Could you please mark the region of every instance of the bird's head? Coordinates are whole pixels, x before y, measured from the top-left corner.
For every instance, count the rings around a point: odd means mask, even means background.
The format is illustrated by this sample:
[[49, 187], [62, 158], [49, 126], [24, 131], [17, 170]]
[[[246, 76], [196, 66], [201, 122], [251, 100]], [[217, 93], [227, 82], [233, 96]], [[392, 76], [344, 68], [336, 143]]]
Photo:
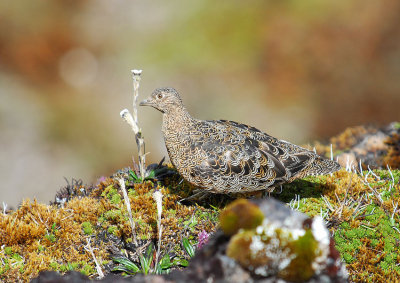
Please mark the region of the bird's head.
[[155, 108], [163, 113], [171, 113], [175, 109], [183, 107], [182, 101], [178, 93], [175, 89], [170, 87], [164, 88], [158, 88], [154, 90], [150, 97], [143, 101], [138, 105], [143, 106], [151, 106]]

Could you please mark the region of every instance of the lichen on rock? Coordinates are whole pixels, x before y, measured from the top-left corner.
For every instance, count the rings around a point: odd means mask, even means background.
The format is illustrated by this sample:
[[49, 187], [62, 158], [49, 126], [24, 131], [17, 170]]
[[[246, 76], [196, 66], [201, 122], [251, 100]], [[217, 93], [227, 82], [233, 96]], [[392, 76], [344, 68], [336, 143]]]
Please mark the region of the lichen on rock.
[[[275, 276], [282, 279], [295, 282], [308, 281], [312, 276], [322, 274], [332, 262], [339, 264], [337, 256], [332, 254], [330, 246], [331, 241], [328, 230], [320, 217], [309, 218], [303, 214], [293, 210], [273, 199], [268, 199], [256, 204], [246, 200], [240, 199], [235, 201], [221, 213], [221, 224], [228, 219], [232, 219], [235, 212], [237, 220], [247, 215], [246, 219], [250, 218], [246, 211], [264, 211], [264, 219], [260, 222], [258, 213], [252, 214], [257, 220], [248, 222], [252, 223], [259, 222], [256, 227], [249, 228], [248, 226], [237, 229], [237, 233], [232, 236], [227, 247], [226, 254], [239, 262], [241, 266], [258, 276], [266, 277]], [[229, 228], [227, 235], [231, 235]], [[260, 207], [258, 210], [254, 206]]]

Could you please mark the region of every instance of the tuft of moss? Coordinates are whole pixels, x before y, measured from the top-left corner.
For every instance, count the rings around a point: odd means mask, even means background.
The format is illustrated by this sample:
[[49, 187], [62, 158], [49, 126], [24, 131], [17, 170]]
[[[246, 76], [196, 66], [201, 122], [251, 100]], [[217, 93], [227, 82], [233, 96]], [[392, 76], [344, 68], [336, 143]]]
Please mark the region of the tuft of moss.
[[109, 226], [107, 230], [109, 234], [111, 234], [116, 235], [116, 231], [119, 229], [115, 226]]
[[230, 204], [221, 212], [220, 217], [220, 226], [226, 235], [232, 235], [236, 233], [241, 229], [251, 229], [255, 228], [261, 224], [265, 216], [264, 215], [257, 205], [245, 199], [238, 199]]
[[[383, 163], [388, 166], [392, 168], [400, 168], [400, 134], [396, 133], [390, 136], [389, 136], [385, 142], [389, 147], [389, 148], [388, 152], [383, 159]], [[396, 123], [399, 124], [400, 124], [400, 123]]]
[[90, 222], [86, 221], [81, 224], [83, 231], [85, 235], [89, 235], [93, 234], [94, 230]]

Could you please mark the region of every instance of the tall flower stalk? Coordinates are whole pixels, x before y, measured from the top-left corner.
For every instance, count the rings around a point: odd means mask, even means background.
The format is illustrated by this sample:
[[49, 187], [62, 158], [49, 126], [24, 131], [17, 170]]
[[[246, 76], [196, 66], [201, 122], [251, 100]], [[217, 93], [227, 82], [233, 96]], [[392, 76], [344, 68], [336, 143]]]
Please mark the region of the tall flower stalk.
[[129, 110], [125, 109], [120, 112], [120, 116], [130, 125], [135, 135], [135, 138], [138, 149], [139, 168], [141, 180], [145, 180], [145, 146], [144, 139], [142, 135], [141, 130], [138, 125], [137, 101], [139, 94], [139, 89], [141, 77], [142, 70], [131, 70], [132, 74], [133, 82], [133, 118]]

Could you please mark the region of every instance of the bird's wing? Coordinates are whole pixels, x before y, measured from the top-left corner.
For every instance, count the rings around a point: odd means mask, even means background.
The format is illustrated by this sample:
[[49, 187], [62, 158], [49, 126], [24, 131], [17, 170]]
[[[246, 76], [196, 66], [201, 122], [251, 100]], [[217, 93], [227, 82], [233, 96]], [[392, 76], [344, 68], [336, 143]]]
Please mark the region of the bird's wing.
[[217, 180], [225, 180], [227, 183], [232, 182], [241, 182], [244, 187], [248, 183], [249, 186], [270, 186], [277, 182], [286, 181], [291, 177], [284, 164], [279, 160], [279, 156], [282, 152], [279, 148], [265, 145], [262, 141], [256, 140], [242, 133], [239, 128], [231, 126], [223, 121], [212, 121], [214, 123], [204, 124], [207, 130], [201, 130], [206, 133], [207, 137], [196, 143], [196, 147], [201, 150], [203, 158], [200, 163], [193, 168], [194, 175], [207, 182], [214, 182]]
[[236, 122], [221, 120], [219, 122], [233, 128], [236, 128], [243, 135], [250, 139], [258, 142], [262, 151], [267, 152], [281, 162], [284, 167], [289, 173], [291, 177], [295, 176], [301, 172], [304, 169], [310, 166], [317, 157], [315, 153], [304, 148], [282, 140], [279, 140], [253, 127], [244, 124], [240, 124]]

